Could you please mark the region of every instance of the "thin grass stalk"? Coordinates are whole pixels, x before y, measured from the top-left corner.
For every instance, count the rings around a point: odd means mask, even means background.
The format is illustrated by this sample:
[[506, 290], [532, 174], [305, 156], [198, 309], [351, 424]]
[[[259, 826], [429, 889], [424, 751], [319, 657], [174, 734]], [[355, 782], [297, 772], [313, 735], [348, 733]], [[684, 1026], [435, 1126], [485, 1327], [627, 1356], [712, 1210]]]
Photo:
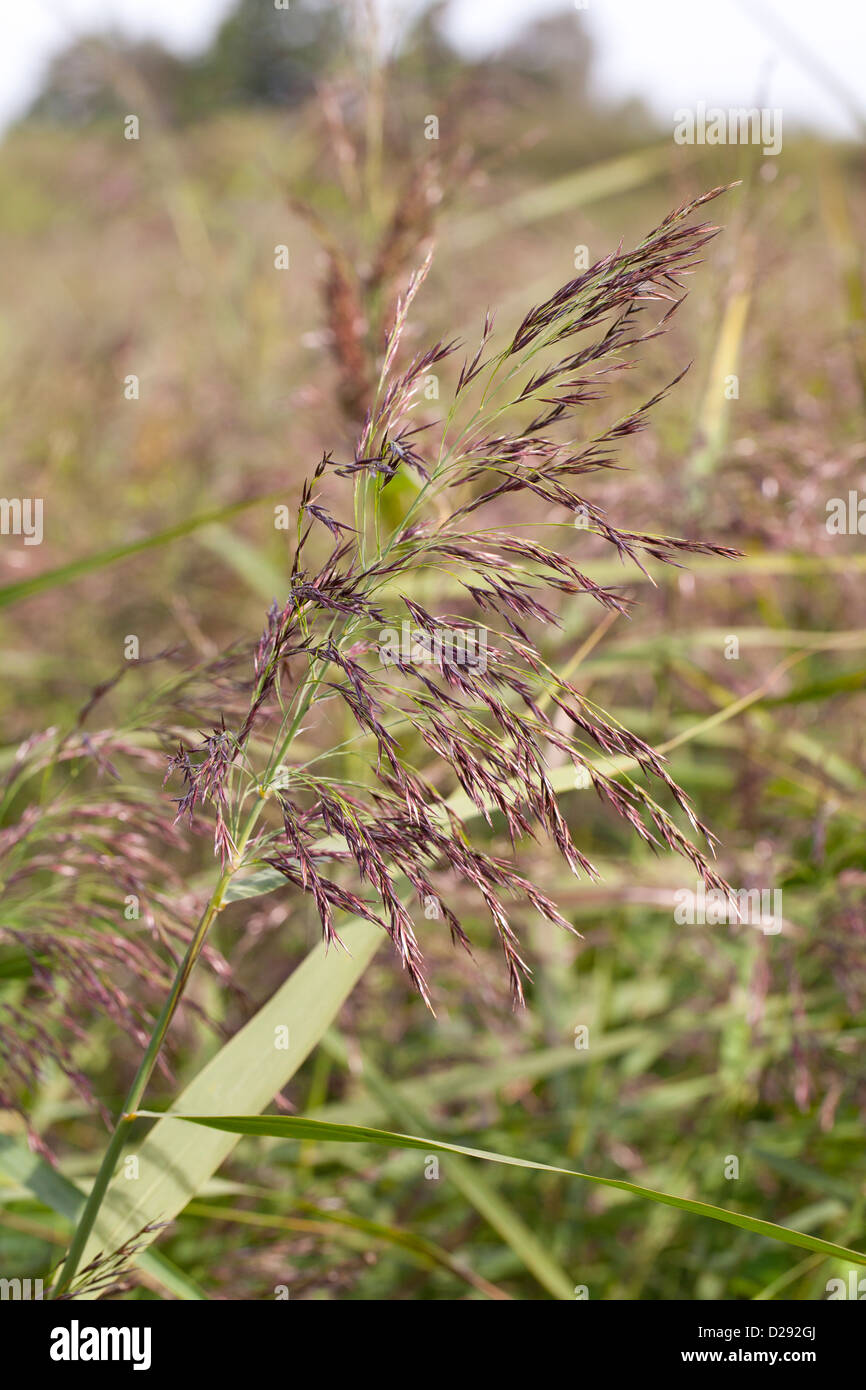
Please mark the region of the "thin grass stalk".
[[[169, 994], [155, 1025], [145, 1052], [125, 1100], [121, 1113], [106, 1149], [93, 1185], [76, 1227], [66, 1260], [50, 1295], [56, 1299], [68, 1289], [75, 1276], [90, 1233], [96, 1220], [126, 1138], [128, 1124], [134, 1119], [160, 1055], [167, 1033], [204, 945], [211, 926], [222, 907], [226, 889], [240, 866], [236, 859], [220, 876], [176, 974]], [[253, 807], [238, 848], [241, 855], [260, 815], [260, 803]]]

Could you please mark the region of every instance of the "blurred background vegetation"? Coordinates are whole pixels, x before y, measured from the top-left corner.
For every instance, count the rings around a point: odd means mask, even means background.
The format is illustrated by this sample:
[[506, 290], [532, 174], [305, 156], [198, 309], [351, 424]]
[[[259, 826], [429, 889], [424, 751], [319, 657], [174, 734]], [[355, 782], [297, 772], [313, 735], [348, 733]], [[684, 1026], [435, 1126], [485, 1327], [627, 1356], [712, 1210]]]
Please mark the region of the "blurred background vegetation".
[[[620, 389], [622, 414], [692, 362], [690, 373], [590, 493], [617, 524], [738, 546], [745, 558], [623, 576], [638, 602], [633, 620], [603, 624], [576, 604], [546, 641], [552, 666], [574, 662], [580, 687], [637, 733], [669, 750], [671, 770], [720, 839], [720, 868], [732, 885], [783, 889], [785, 930], [676, 925], [675, 892], [696, 886], [682, 861], [650, 855], [584, 790], [566, 798], [576, 842], [604, 872], [602, 886], [577, 885], [536, 847], [523, 847], [523, 866], [572, 916], [580, 941], [521, 916], [533, 977], [525, 1013], [511, 1012], [505, 974], [479, 920], [476, 962], [454, 952], [437, 923], [423, 933], [439, 1018], [431, 1020], [389, 952], [380, 953], [347, 1004], [336, 1032], [293, 1079], [285, 1100], [300, 1113], [446, 1137], [717, 1202], [862, 1248], [866, 1223], [863, 1149], [866, 880], [864, 551], [860, 537], [827, 535], [826, 501], [866, 487], [862, 146], [787, 134], [781, 157], [766, 160], [757, 147], [678, 147], [638, 104], [609, 106], [593, 82], [593, 49], [574, 14], [537, 22], [494, 58], [470, 62], [447, 43], [435, 4], [414, 23], [387, 64], [346, 5], [297, 3], [284, 13], [243, 0], [199, 60], [102, 37], [79, 41], [54, 62], [37, 102], [0, 145], [0, 391], [4, 495], [46, 498], [45, 543], [0, 548], [1, 766], [11, 769], [19, 743], [44, 730], [127, 728], [165, 674], [159, 662], [132, 670], [79, 722], [92, 691], [122, 666], [125, 636], [138, 634], [143, 659], [180, 647], [182, 663], [253, 643], [287, 573], [288, 538], [272, 524], [274, 499], [295, 508], [301, 479], [326, 449], [346, 455], [358, 424], [351, 351], [374, 351], [394, 296], [435, 239], [435, 266], [414, 310], [413, 346], [458, 334], [473, 343], [490, 307], [505, 330], [573, 273], [582, 246], [592, 261], [646, 233], [672, 206], [721, 182], [742, 181], [712, 212], [724, 224], [673, 327]], [[440, 1155], [440, 1177], [426, 1177], [420, 1155], [246, 1141], [159, 1243], [213, 1298], [270, 1298], [281, 1283], [302, 1299], [557, 1298], [584, 1284], [593, 1299], [822, 1298], [832, 1263], [679, 1213], [539, 1174], [465, 1172]], [[189, 1009], [174, 1039], [171, 1072], [182, 1081], [272, 993], [314, 942], [319, 927], [310, 905], [288, 890], [223, 913], [215, 935], [219, 968], [200, 972]], [[16, 1096], [34, 1142], [74, 1181], [87, 1183], [105, 1142], [100, 1114], [49, 1059]], [[62, 998], [50, 1025], [108, 1110], [118, 1105], [141, 1048], [110, 1019]], [[0, 1265], [37, 1276], [61, 1252], [66, 1228], [9, 1175], [0, 1189]], [[11, 891], [0, 911], [0, 1004], [37, 1013], [63, 995], [62, 971], [46, 983], [8, 936], [40, 903]], [[69, 793], [56, 771], [7, 797], [0, 832], [9, 844], [28, 809]], [[194, 896], [213, 864], [206, 835], [166, 847], [166, 862]], [[80, 792], [111, 786], [109, 774], [84, 758], [69, 775]], [[155, 804], [169, 805], [155, 765], [134, 769]], [[0, 1137], [24, 1140], [25, 1122], [14, 1108], [0, 1117]], [[140, 115], [141, 140], [122, 139], [123, 116]], [[159, 1109], [175, 1091], [164, 1075], [149, 1099]], [[251, 504], [205, 526], [196, 520], [238, 503]], [[275, 245], [289, 246], [290, 270], [274, 270]], [[129, 374], [140, 378], [139, 400], [123, 396]], [[144, 1281], [129, 1297], [167, 1296]], [[739, 1157], [739, 1179], [725, 1179], [727, 1156]], [[439, 117], [439, 140], [424, 138], [429, 115]], [[593, 577], [620, 579], [606, 559]]]

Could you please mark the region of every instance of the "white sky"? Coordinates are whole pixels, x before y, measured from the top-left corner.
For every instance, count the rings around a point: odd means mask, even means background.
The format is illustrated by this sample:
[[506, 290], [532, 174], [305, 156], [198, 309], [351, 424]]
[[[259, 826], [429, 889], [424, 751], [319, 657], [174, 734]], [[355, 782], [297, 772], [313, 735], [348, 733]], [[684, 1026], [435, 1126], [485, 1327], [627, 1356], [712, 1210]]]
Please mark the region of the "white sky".
[[[862, 74], [866, 49], [866, 4], [859, 0], [729, 0], [584, 0], [521, 0], [452, 0], [448, 30], [467, 51], [478, 53], [499, 47], [532, 15], [578, 9], [577, 22], [587, 24], [598, 47], [597, 85], [600, 93], [614, 97], [642, 96], [665, 121], [680, 106], [761, 104], [782, 108], [786, 125], [807, 124], [845, 136], [857, 133], [851, 102], [866, 114], [866, 85]], [[22, 112], [35, 94], [47, 63], [77, 33], [113, 26], [131, 36], [157, 38], [179, 54], [200, 50], [232, 7], [232, 0], [0, 0], [0, 129]], [[413, 0], [379, 0], [380, 5], [393, 14], [404, 12]]]

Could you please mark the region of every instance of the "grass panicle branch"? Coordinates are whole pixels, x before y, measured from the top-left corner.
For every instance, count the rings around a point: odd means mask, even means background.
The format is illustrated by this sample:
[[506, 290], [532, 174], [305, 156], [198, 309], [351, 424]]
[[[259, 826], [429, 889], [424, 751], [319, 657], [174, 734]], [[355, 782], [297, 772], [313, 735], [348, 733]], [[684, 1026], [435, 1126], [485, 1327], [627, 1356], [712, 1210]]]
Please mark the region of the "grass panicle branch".
[[[411, 306], [430, 268], [429, 255], [398, 304], [354, 457], [344, 461], [325, 453], [302, 488], [287, 597], [272, 605], [256, 649], [245, 711], [221, 711], [208, 734], [181, 742], [168, 768], [183, 780], [177, 818], [211, 814], [220, 875], [167, 996], [75, 1235], [55, 1293], [68, 1291], [124, 1141], [124, 1124], [139, 1106], [186, 985], [234, 876], [267, 865], [314, 899], [326, 943], [340, 944], [337, 913], [363, 917], [386, 930], [414, 986], [431, 1006], [412, 898], [426, 917], [444, 918], [454, 941], [469, 949], [468, 935], [448, 896], [469, 884], [487, 909], [502, 948], [515, 1002], [522, 1001], [526, 966], [508, 903], [519, 899], [555, 925], [572, 929], [552, 899], [518, 868], [518, 846], [537, 838], [550, 841], [574, 875], [597, 876], [590, 858], [576, 845], [550, 773], [553, 764], [570, 763], [646, 844], [685, 855], [709, 887], [726, 887], [707, 859], [714, 839], [654, 748], [607, 715], [544, 658], [544, 632], [560, 623], [561, 604], [577, 600], [625, 613], [628, 595], [593, 581], [580, 552], [594, 535], [643, 571], [645, 556], [676, 565], [685, 554], [734, 555], [722, 544], [620, 529], [573, 482], [614, 465], [616, 446], [645, 425], [665, 389], [587, 438], [579, 430], [580, 407], [605, 401], [614, 374], [634, 363], [622, 357], [663, 333], [683, 298], [682, 281], [718, 228], [689, 222], [690, 214], [723, 190], [717, 189], [672, 213], [634, 250], [608, 256], [528, 312], [509, 342], [493, 351], [493, 320], [488, 314], [478, 348], [459, 370], [444, 419], [415, 424], [420, 387], [431, 368], [443, 369], [461, 348], [457, 341], [439, 342], [400, 368], [400, 346]], [[470, 819], [504, 826], [512, 855], [493, 855], [471, 831]], [[602, 761], [615, 756], [634, 761], [644, 778], [604, 771]], [[301, 730], [317, 734], [320, 752], [301, 761], [294, 751]], [[454, 608], [432, 610], [427, 594], [457, 593]], [[520, 526], [503, 523], [502, 502], [520, 501]], [[349, 484], [353, 495], [351, 519], [339, 513]], [[667, 811], [650, 792], [653, 782], [674, 806]], [[703, 849], [676, 824], [679, 810]], [[334, 734], [346, 719], [355, 730], [347, 739]], [[560, 548], [541, 539], [551, 528], [560, 535]], [[388, 639], [409, 629], [409, 643]]]

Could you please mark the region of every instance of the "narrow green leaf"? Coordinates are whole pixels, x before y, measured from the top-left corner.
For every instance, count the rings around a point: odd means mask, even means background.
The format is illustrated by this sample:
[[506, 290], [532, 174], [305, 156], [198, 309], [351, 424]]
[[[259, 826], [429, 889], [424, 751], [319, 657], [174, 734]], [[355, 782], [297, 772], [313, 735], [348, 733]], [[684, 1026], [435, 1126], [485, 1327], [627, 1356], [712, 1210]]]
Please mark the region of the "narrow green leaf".
[[[346, 949], [327, 952], [320, 942], [253, 1018], [218, 1052], [177, 1098], [184, 1111], [207, 1113], [217, 1105], [265, 1107], [290, 1079], [318, 1043], [386, 936], [382, 929], [355, 920], [340, 930]], [[215, 1132], [205, 1135], [162, 1120], [152, 1128], [137, 1151], [140, 1178], [133, 1182], [115, 1174], [81, 1261], [85, 1265], [99, 1250], [114, 1250], [150, 1222], [172, 1220], [222, 1164], [237, 1142], [237, 1136]], [[288, 1027], [288, 1047], [280, 1047], [277, 1028]]]
[[604, 160], [517, 194], [508, 200], [465, 218], [452, 228], [453, 243], [463, 250], [476, 246], [501, 233], [504, 227], [516, 228], [547, 219], [645, 184], [670, 168], [671, 152], [668, 145], [658, 145]]
[[223, 901], [227, 904], [266, 894], [281, 887], [285, 888], [287, 883], [286, 876], [272, 868], [264, 868], [243, 876], [237, 876], [232, 879], [226, 890]]
[[[29, 1192], [44, 1206], [53, 1211], [71, 1226], [77, 1219], [86, 1197], [79, 1188], [22, 1144], [6, 1136], [0, 1136], [0, 1169]], [[180, 1299], [200, 1301], [207, 1297], [194, 1281], [158, 1251], [141, 1250], [133, 1261], [148, 1275]]]
[[391, 1148], [436, 1150], [511, 1166], [574, 1177], [734, 1226], [752, 1233], [828, 1256], [866, 1265], [866, 1254], [765, 1220], [702, 1202], [644, 1187], [622, 1180], [607, 1178], [494, 1152], [441, 1141], [357, 1126], [332, 1124], [300, 1117], [249, 1115], [190, 1115], [172, 1111], [162, 1117], [163, 1121], [172, 1118], [188, 1123], [234, 1134], [328, 1142], [365, 1142]]
[[85, 575], [102, 569], [130, 556], [165, 545], [205, 527], [224, 521], [254, 506], [278, 500], [283, 494], [268, 494], [239, 502], [187, 520], [158, 533], [75, 560], [35, 576], [0, 587], [0, 608], [55, 587], [63, 586]]

